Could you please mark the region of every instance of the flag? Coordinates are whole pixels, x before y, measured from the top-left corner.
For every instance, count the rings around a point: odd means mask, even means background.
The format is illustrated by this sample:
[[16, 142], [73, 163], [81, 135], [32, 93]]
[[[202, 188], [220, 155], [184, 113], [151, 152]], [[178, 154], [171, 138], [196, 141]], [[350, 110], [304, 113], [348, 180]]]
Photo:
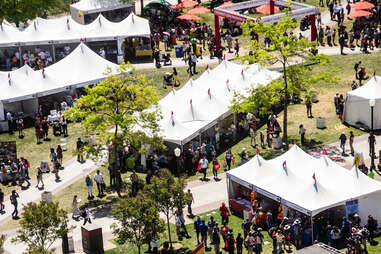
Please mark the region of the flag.
[[316, 177], [314, 172], [312, 177], [316, 184]]
[[202, 241], [201, 244], [198, 245], [192, 252], [192, 254], [205, 254], [205, 249], [204, 244]]
[[190, 105], [192, 105], [192, 99], [190, 99]]
[[209, 87], [208, 90], [208, 95], [211, 96], [211, 92]]
[[36, 19], [38, 17], [38, 13], [36, 13], [35, 16]]
[[260, 153], [260, 149], [258, 147], [256, 150], [256, 154], [259, 155]]
[[327, 151], [325, 147], [323, 150], [323, 155], [327, 155]]
[[288, 176], [286, 161], [285, 160], [282, 165], [283, 169]]
[[224, 60], [226, 60], [226, 54], [224, 54]]
[[209, 68], [208, 63], [205, 68], [205, 70], [208, 70]]
[[192, 75], [193, 74], [189, 73], [189, 79], [192, 79]]
[[294, 145], [298, 144], [297, 143], [296, 139], [295, 141], [294, 139]]

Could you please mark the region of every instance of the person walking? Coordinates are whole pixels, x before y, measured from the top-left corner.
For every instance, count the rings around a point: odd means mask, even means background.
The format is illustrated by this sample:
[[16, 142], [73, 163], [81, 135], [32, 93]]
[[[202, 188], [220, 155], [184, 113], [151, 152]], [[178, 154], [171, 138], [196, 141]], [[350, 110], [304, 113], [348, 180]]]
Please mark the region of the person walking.
[[7, 112], [6, 116], [8, 124], [8, 130], [10, 135], [13, 135], [13, 117], [11, 113], [9, 112]]
[[342, 154], [344, 157], [345, 153], [345, 146], [347, 138], [344, 132], [343, 131], [339, 138], [340, 142], [340, 147], [342, 150]]
[[299, 133], [301, 137], [301, 144], [304, 145], [305, 143], [305, 136], [306, 130], [303, 125], [304, 124], [300, 124], [299, 129]]
[[188, 189], [188, 195], [190, 196], [190, 200], [187, 205], [188, 215], [189, 217], [193, 218], [194, 216], [192, 211], [192, 207], [191, 206], [193, 202], [194, 204], [194, 199], [193, 194], [192, 194], [190, 189]]
[[104, 181], [103, 176], [100, 172], [100, 170], [97, 170], [97, 172], [94, 177], [94, 181], [96, 182], [98, 191], [98, 197], [103, 197], [104, 195]]
[[232, 154], [230, 147], [227, 152], [225, 154], [225, 162], [227, 166], [227, 170], [230, 170], [231, 168], [232, 161], [234, 157], [233, 152]]
[[56, 153], [57, 159], [62, 169], [63, 161], [63, 152], [62, 148], [60, 144], [58, 144], [56, 149]]
[[198, 59], [197, 61], [197, 56], [193, 53], [191, 53], [191, 59], [193, 72], [193, 76], [194, 74], [198, 74], [198, 72], [196, 70], [196, 66]]
[[204, 223], [206, 222], [203, 220], [201, 220], [200, 228], [201, 240], [204, 243], [205, 249], [208, 249], [207, 244], [208, 226]]
[[68, 135], [67, 122], [67, 121], [65, 117], [66, 116], [62, 116], [61, 122], [62, 132], [64, 136], [65, 137], [69, 136]]
[[254, 232], [250, 231], [247, 236], [245, 240], [245, 244], [247, 249], [248, 254], [253, 254], [253, 252], [255, 245], [256, 245], [254, 235], [253, 237], [253, 233]]
[[354, 141], [354, 136], [353, 131], [350, 131], [349, 143], [351, 152], [351, 155], [354, 156], [354, 149], [353, 145]]
[[40, 181], [42, 184], [42, 188], [44, 188], [43, 175], [43, 171], [42, 173], [41, 167], [37, 167], [37, 183], [36, 188], [39, 188]]
[[203, 179], [201, 180], [205, 180], [204, 181], [208, 179], [206, 178], [208, 166], [208, 160], [207, 160], [205, 155], [204, 154], [202, 158], [199, 162], [200, 166], [200, 169], [203, 174]]
[[28, 184], [26, 188], [28, 188], [31, 184], [27, 176], [26, 172], [26, 168], [23, 163], [22, 165], [21, 163], [20, 168], [20, 172], [19, 170], [20, 177], [19, 186], [23, 187], [22, 186], [22, 185], [25, 180]]
[[86, 224], [88, 221], [90, 225], [92, 223], [91, 220], [91, 213], [88, 207], [87, 208], [87, 204], [83, 212], [84, 221], [83, 225], [87, 225]]
[[218, 179], [218, 171], [220, 168], [220, 164], [215, 156], [212, 162], [213, 168], [213, 172], [214, 180]]
[[14, 206], [14, 211], [12, 213], [12, 217], [13, 219], [17, 219], [18, 217], [18, 202], [17, 198], [19, 198], [19, 196], [17, 192], [15, 191], [17, 190], [12, 190], [12, 193], [10, 197], [11, 204]]
[[4, 201], [4, 193], [0, 187], [0, 213], [4, 213], [3, 212], [5, 208]]
[[200, 244], [200, 238], [199, 238], [201, 231], [201, 227], [202, 221], [200, 217], [201, 216], [197, 216], [196, 220], [194, 222], [194, 230], [196, 234], [197, 244]]
[[83, 143], [80, 137], [79, 136], [76, 143], [77, 151], [77, 161], [81, 163], [81, 162], [85, 161], [83, 159], [82, 149], [84, 144]]
[[221, 223], [224, 224], [228, 224], [229, 220], [230, 213], [228, 208], [224, 202], [223, 202], [220, 207], [219, 209], [222, 220]]
[[234, 47], [235, 51], [235, 56], [239, 56], [239, 51], [240, 47], [238, 39], [237, 40], [236, 38]]
[[86, 179], [85, 177], [85, 183], [88, 190], [88, 198], [89, 200], [94, 198], [93, 194], [92, 190], [93, 192], [93, 181], [90, 175], [87, 175]]
[[77, 195], [74, 195], [72, 205], [73, 211], [72, 215], [72, 219], [77, 220], [79, 219], [81, 215], [80, 216], [80, 211], [78, 207], [79, 200], [78, 199]]
[[309, 118], [313, 118], [312, 111], [312, 102], [311, 98], [307, 98], [305, 104], [306, 102], [307, 116]]

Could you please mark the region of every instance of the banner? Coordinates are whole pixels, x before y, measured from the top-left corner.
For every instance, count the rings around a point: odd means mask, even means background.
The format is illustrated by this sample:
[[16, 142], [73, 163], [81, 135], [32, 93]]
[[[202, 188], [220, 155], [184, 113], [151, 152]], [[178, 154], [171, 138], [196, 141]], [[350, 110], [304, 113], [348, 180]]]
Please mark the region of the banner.
[[192, 252], [192, 254], [205, 254], [205, 251], [204, 244], [202, 241], [201, 244], [196, 247]]
[[346, 204], [346, 215], [347, 219], [350, 215], [352, 215], [356, 213], [358, 214], [359, 212], [358, 201], [356, 198], [355, 200], [347, 201]]

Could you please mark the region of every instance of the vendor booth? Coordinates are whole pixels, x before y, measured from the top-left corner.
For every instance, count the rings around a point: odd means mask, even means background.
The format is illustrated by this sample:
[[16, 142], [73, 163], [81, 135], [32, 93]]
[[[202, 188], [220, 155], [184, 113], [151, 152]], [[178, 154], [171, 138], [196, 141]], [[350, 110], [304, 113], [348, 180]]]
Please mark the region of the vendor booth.
[[6, 124], [0, 124], [1, 131], [5, 131], [7, 126], [5, 121], [4, 112], [11, 112], [15, 114], [22, 111], [23, 116], [32, 116], [37, 111], [40, 99], [53, 98], [59, 103], [66, 100], [67, 95], [72, 95], [73, 91], [84, 86], [96, 83], [106, 78], [104, 72], [109, 67], [114, 70], [118, 66], [110, 62], [98, 55], [86, 46], [82, 42], [72, 53], [62, 60], [42, 70], [35, 71], [26, 65], [14, 71], [8, 72], [0, 72], [0, 82], [3, 86], [0, 96], [0, 109], [2, 108], [0, 116], [0, 121]]
[[296, 145], [282, 155], [271, 160], [265, 160], [259, 154], [243, 165], [227, 173], [228, 191], [230, 206], [233, 211], [240, 212], [251, 209], [251, 194], [256, 198], [260, 197], [262, 210], [272, 212], [281, 204], [284, 216], [288, 214], [299, 214], [313, 218], [324, 213], [329, 210], [340, 216], [344, 215], [348, 217], [356, 213], [360, 216], [362, 222], [366, 222], [367, 218], [370, 214], [379, 221], [381, 220], [381, 183], [370, 178], [354, 167], [350, 170], [345, 169], [331, 160], [325, 155], [318, 158], [309, 155]]
[[[133, 38], [138, 42], [136, 46], [137, 50], [150, 49], [150, 28], [148, 20], [138, 17], [134, 13], [130, 13], [128, 17], [117, 23], [110, 21], [102, 15], [98, 15], [96, 20], [87, 25], [82, 25], [78, 23], [70, 16], [62, 17], [55, 19], [42, 19], [37, 17], [23, 32], [19, 30], [4, 20], [1, 24], [0, 35], [0, 65], [8, 67], [18, 67], [24, 65], [24, 54], [28, 63], [32, 57], [36, 57], [37, 52], [45, 51], [46, 55], [51, 56], [53, 63], [68, 55], [81, 41], [85, 42], [98, 53], [102, 48], [105, 52], [105, 58], [120, 63], [123, 58], [123, 41], [127, 38]], [[12, 58], [17, 55], [19, 60], [16, 64], [11, 63]]]
[[275, 71], [270, 71], [257, 64], [249, 65], [242, 65], [227, 61], [222, 61], [214, 70], [208, 69], [196, 80], [190, 79], [181, 89], [177, 90], [173, 89], [169, 94], [159, 101], [159, 105], [163, 118], [160, 122], [163, 137], [166, 142], [182, 146], [203, 133], [208, 132], [213, 136], [222, 129], [214, 127], [230, 116], [230, 125], [233, 121], [232, 112], [230, 108], [235, 92], [243, 94], [248, 93], [250, 88], [260, 85], [267, 85], [273, 80], [278, 78], [282, 75]]
[[70, 9], [71, 17], [76, 21], [81, 24], [88, 24], [92, 22], [97, 18], [100, 13], [110, 21], [115, 22], [119, 22], [127, 17], [131, 12], [135, 12], [135, 4], [132, 0], [131, 3], [124, 3], [120, 0], [82, 0], [70, 5]]
[[[352, 91], [348, 92], [344, 108], [343, 121], [351, 125], [358, 127], [364, 127], [368, 129], [375, 129], [376, 130], [381, 129], [381, 109], [380, 111], [381, 103], [381, 76], [373, 76], [367, 83], [360, 87]], [[372, 121], [372, 106], [373, 108], [373, 128], [371, 127]]]

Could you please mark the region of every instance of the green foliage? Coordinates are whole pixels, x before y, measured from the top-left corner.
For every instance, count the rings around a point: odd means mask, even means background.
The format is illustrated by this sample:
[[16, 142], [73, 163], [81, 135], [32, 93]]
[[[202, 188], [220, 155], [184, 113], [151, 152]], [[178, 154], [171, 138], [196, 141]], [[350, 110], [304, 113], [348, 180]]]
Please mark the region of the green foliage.
[[[270, 40], [270, 45], [265, 45], [252, 40], [250, 44], [251, 53], [246, 55], [241, 58], [242, 61], [248, 61], [252, 63], [271, 64], [280, 63], [282, 67], [284, 88], [279, 91], [279, 80], [275, 81], [266, 88], [260, 87], [252, 90], [249, 97], [245, 100], [241, 95], [237, 95], [232, 108], [239, 112], [253, 112], [248, 110], [252, 110], [262, 115], [268, 113], [274, 106], [279, 106], [279, 102], [282, 102], [284, 106], [283, 131], [283, 141], [287, 143], [287, 109], [290, 99], [290, 95], [293, 100], [300, 97], [303, 92], [307, 91], [310, 85], [319, 81], [332, 78], [333, 73], [320, 73], [313, 76], [309, 71], [308, 65], [294, 65], [301, 62], [312, 64], [324, 64], [329, 61], [328, 57], [317, 54], [313, 54], [316, 48], [316, 43], [307, 41], [305, 38], [300, 39], [293, 32], [299, 25], [288, 16], [284, 16], [277, 24], [263, 24], [263, 22], [255, 23], [249, 20], [242, 24], [244, 34], [249, 35], [253, 33], [257, 34], [261, 38], [266, 38]], [[261, 98], [257, 98], [254, 94], [261, 92]], [[243, 102], [244, 106], [237, 106], [237, 102]], [[270, 97], [276, 95], [276, 99]]]
[[21, 22], [32, 19], [34, 18], [36, 14], [42, 15], [45, 11], [49, 11], [54, 9], [58, 6], [62, 6], [62, 0], [4, 0], [0, 2], [0, 17], [6, 17], [7, 20], [11, 22]]
[[50, 250], [45, 249], [44, 247], [40, 246], [31, 245], [30, 247], [29, 245], [29, 249], [25, 252], [23, 253], [26, 254], [52, 254], [54, 253], [54, 249]]
[[159, 97], [155, 89], [149, 82], [144, 75], [136, 75], [135, 70], [132, 65], [123, 63], [114, 70], [108, 69], [106, 72], [107, 78], [103, 81], [91, 87], [86, 87], [86, 95], [82, 96], [74, 107], [69, 110], [67, 114], [69, 119], [83, 119], [82, 123], [87, 135], [96, 137], [97, 143], [84, 148], [84, 152], [88, 155], [93, 155], [97, 157], [104, 147], [112, 145], [119, 148], [127, 146], [132, 147], [141, 152], [145, 149], [141, 144], [149, 144], [155, 147], [162, 147], [162, 140], [158, 135], [160, 128], [158, 122], [161, 117], [159, 110], [152, 110], [152, 106], [157, 105]]
[[137, 195], [137, 196], [119, 200], [118, 204], [113, 208], [112, 213], [118, 221], [119, 223], [112, 224], [113, 233], [118, 236], [119, 241], [123, 243], [127, 241], [137, 246], [140, 254], [140, 250], [143, 243], [148, 242], [154, 237], [161, 233], [165, 230], [165, 223], [159, 216], [159, 211], [156, 204], [149, 198], [141, 194]]
[[23, 209], [23, 213], [22, 218], [19, 223], [21, 227], [17, 232], [17, 236], [11, 240], [14, 242], [21, 242], [28, 245], [28, 253], [49, 253], [48, 250], [55, 241], [69, 232], [72, 228], [68, 226], [68, 219], [67, 212], [59, 207], [59, 203], [48, 203], [43, 201], [39, 203], [28, 203]]
[[170, 216], [176, 212], [182, 212], [182, 210], [185, 206], [191, 199], [190, 195], [186, 192], [184, 192], [185, 184], [185, 178], [176, 178], [171, 174], [169, 170], [163, 170], [160, 178], [154, 177], [150, 185], [146, 185], [143, 191], [150, 198], [157, 204], [158, 210], [166, 216], [168, 229], [169, 241], [171, 244], [171, 238], [169, 226], [169, 220]]

